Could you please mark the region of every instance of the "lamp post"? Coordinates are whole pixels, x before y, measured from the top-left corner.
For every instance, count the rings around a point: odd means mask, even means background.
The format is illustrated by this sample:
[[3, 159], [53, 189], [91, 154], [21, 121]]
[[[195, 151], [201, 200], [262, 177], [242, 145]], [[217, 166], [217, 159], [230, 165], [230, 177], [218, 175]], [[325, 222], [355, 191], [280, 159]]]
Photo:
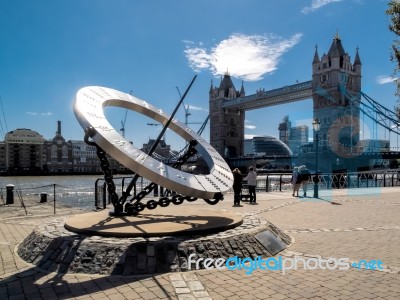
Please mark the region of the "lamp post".
[[318, 181], [319, 183], [318, 174], [318, 154], [319, 138], [320, 122], [318, 118], [316, 117], [315, 117], [312, 123], [315, 134], [315, 137], [314, 141], [315, 145], [315, 168], [314, 187], [314, 198], [318, 198]]

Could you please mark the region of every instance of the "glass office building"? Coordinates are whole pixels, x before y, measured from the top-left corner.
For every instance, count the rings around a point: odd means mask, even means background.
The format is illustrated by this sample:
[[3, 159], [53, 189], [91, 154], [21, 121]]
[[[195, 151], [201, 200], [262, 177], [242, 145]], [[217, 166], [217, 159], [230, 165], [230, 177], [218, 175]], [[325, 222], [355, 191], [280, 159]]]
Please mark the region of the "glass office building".
[[252, 137], [254, 138], [245, 140], [244, 155], [265, 155], [270, 156], [268, 155], [287, 156], [292, 155], [290, 148], [284, 143], [276, 138], [271, 136], [260, 136], [256, 137]]

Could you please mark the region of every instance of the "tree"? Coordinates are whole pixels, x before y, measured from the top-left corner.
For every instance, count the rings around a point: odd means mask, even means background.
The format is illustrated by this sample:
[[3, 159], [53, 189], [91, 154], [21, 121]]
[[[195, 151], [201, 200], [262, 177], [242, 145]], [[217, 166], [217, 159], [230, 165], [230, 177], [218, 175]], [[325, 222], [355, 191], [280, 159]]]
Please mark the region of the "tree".
[[[400, 0], [391, 0], [388, 4], [388, 8], [386, 12], [387, 15], [390, 16], [390, 20], [389, 29], [398, 37], [400, 37]], [[394, 75], [400, 72], [400, 39], [395, 39], [393, 42], [392, 49], [391, 60], [394, 61], [397, 65], [395, 68]], [[400, 96], [400, 80], [398, 77], [396, 80], [397, 87], [396, 96]], [[399, 106], [397, 109], [399, 110]]]

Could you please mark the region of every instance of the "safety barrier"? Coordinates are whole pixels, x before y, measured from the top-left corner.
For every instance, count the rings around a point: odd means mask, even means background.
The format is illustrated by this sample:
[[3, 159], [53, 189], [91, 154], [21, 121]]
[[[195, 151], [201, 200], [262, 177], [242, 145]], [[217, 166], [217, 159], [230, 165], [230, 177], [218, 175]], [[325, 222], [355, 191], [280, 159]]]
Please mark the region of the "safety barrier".
[[[318, 181], [317, 181], [319, 189], [330, 189], [353, 188], [385, 187], [396, 186], [400, 186], [400, 170], [384, 170], [380, 171], [358, 172], [322, 174], [318, 174]], [[274, 191], [282, 191], [290, 188], [291, 174], [283, 173], [272, 173], [258, 176], [256, 190], [269, 192]], [[309, 184], [314, 184], [316, 175], [312, 174]]]
[[[377, 171], [361, 172], [335, 173], [329, 173], [318, 174], [318, 186], [320, 190], [329, 189], [360, 188], [380, 187], [400, 186], [400, 170], [387, 171], [383, 169], [381, 172]], [[259, 192], [268, 192], [292, 190], [291, 179], [292, 175], [287, 173], [271, 173], [257, 176], [256, 189]], [[110, 202], [106, 189], [106, 186], [103, 178], [99, 178], [95, 184], [95, 206], [99, 209], [104, 209]], [[125, 187], [133, 177], [131, 176], [117, 177], [114, 178], [119, 195], [123, 192]], [[134, 196], [151, 182], [141, 177], [140, 176], [132, 192]], [[163, 194], [163, 188], [159, 187], [154, 189], [153, 195], [156, 197]], [[315, 179], [315, 174], [312, 174], [308, 184], [314, 185]]]

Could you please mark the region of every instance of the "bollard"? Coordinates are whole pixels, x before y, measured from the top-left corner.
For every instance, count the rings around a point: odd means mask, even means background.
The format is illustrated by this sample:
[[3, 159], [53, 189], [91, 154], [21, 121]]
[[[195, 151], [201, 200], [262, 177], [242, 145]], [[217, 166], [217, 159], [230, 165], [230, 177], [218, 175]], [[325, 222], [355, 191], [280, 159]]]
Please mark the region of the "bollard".
[[40, 203], [46, 203], [47, 201], [47, 193], [41, 193], [40, 196]]
[[6, 204], [14, 204], [14, 185], [12, 184], [7, 184], [6, 187]]

